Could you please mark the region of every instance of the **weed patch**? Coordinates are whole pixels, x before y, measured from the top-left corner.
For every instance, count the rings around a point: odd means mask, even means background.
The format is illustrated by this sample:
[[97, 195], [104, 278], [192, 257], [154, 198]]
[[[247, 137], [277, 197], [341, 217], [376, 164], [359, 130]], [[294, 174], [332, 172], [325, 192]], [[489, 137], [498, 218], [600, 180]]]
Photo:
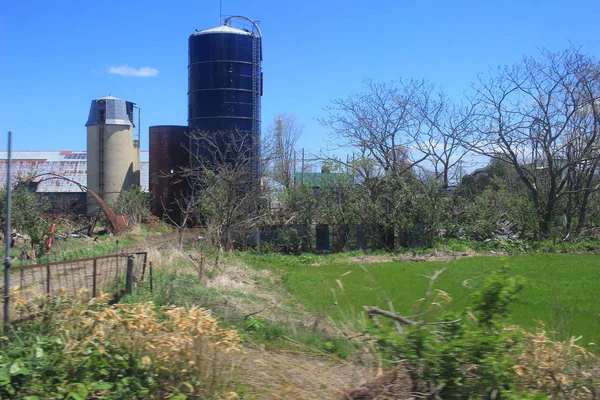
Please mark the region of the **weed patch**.
[[174, 307], [158, 308], [152, 303], [108, 305], [109, 296], [105, 295], [86, 301], [63, 294], [53, 299], [39, 298], [19, 305], [40, 315], [35, 321], [18, 325], [4, 344], [0, 356], [0, 397], [31, 399], [38, 398], [61, 398], [150, 399], [154, 398], [203, 399], [224, 392], [232, 365], [232, 357], [239, 349], [239, 338], [236, 331], [221, 327], [206, 309], [195, 307], [190, 308]]

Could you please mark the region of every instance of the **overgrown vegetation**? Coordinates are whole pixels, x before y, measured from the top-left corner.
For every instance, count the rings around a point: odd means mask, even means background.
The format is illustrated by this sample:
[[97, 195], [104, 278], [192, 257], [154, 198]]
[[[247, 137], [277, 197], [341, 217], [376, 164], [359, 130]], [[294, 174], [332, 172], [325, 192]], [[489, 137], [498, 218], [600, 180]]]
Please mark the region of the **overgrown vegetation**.
[[[342, 365], [344, 359], [370, 363], [382, 356], [385, 369], [398, 369], [397, 375], [407, 374], [407, 391], [431, 398], [543, 398], [544, 394], [562, 398], [590, 399], [598, 384], [592, 347], [585, 348], [596, 328], [580, 329], [594, 312], [594, 255], [531, 255], [515, 257], [474, 257], [452, 262], [394, 263], [359, 265], [352, 257], [388, 257], [387, 252], [366, 256], [360, 252], [344, 254], [287, 256], [276, 254], [245, 254], [241, 257], [259, 268], [254, 270], [240, 264], [240, 254], [225, 253], [218, 268], [210, 261], [204, 281], [197, 275], [196, 264], [204, 247], [179, 250], [174, 236], [171, 250], [149, 251], [154, 263], [154, 291], [149, 290], [148, 282], [140, 282], [134, 295], [123, 298], [121, 304], [108, 306], [106, 296], [88, 302], [66, 297], [18, 304], [21, 309], [41, 312], [38, 320], [16, 325], [0, 357], [0, 389], [2, 398], [69, 398], [190, 398], [274, 398], [268, 383], [252, 384], [231, 368], [234, 359], [245, 363], [237, 352], [241, 346], [251, 349], [254, 358], [260, 351], [316, 357]], [[411, 318], [416, 325], [402, 325], [401, 335], [396, 325], [378, 316], [366, 323], [363, 306], [376, 306]], [[549, 309], [559, 310], [547, 320], [548, 331], [533, 322]], [[294, 297], [275, 301], [271, 295], [280, 291], [282, 282]], [[302, 321], [287, 320], [292, 312], [303, 316]], [[563, 267], [576, 263], [578, 275]], [[436, 276], [435, 285], [421, 275]], [[511, 325], [525, 321], [527, 330]], [[585, 333], [584, 338], [575, 342], [575, 333]], [[287, 388], [273, 385], [278, 394]], [[550, 283], [561, 281], [562, 290]], [[311, 393], [302, 391], [304, 398], [311, 398]], [[280, 364], [269, 368], [291, 368]], [[582, 319], [568, 320], [572, 314]], [[510, 276], [523, 275], [526, 280]]]
[[[400, 335], [390, 329], [375, 329], [380, 348], [390, 361], [398, 361], [410, 375], [413, 393], [420, 393], [423, 398], [464, 399], [470, 398], [509, 399], [540, 398], [549, 394], [556, 399], [594, 399], [600, 382], [592, 374], [588, 363], [595, 358], [588, 350], [575, 344], [575, 338], [563, 343], [550, 340], [543, 328], [536, 333], [528, 333], [517, 327], [509, 326], [506, 319], [509, 306], [523, 287], [519, 280], [500, 273], [494, 273], [484, 281], [480, 290], [474, 293], [472, 306], [459, 313], [446, 312], [433, 322], [422, 320], [415, 325], [406, 327], [404, 333]], [[443, 307], [443, 300], [452, 301], [445, 292], [440, 297], [428, 291], [417, 308], [421, 316], [433, 309]]]
[[61, 295], [51, 299], [41, 298], [16, 304], [18, 310], [39, 313], [35, 322], [15, 326], [15, 331], [10, 333], [10, 340], [4, 343], [0, 357], [0, 396], [4, 398], [35, 399], [57, 398], [74, 399], [100, 398], [105, 399], [205, 399], [224, 391], [235, 353], [239, 351], [239, 338], [236, 331], [220, 327], [209, 311], [199, 308], [164, 307], [160, 309], [150, 302], [109, 305], [110, 295], [103, 295], [89, 301]]
[[[29, 239], [30, 249], [29, 256], [34, 259], [44, 254], [46, 250], [44, 243], [48, 236], [50, 226], [52, 222], [42, 214], [50, 208], [50, 204], [46, 198], [41, 196], [36, 195], [25, 181], [19, 180], [14, 186], [12, 191], [11, 224], [11, 228], [16, 232], [27, 235]], [[6, 206], [6, 187], [3, 187], [0, 191], [0, 229], [6, 236], [5, 230], [7, 213]]]
[[[326, 332], [320, 329], [314, 329], [310, 326], [318, 317], [320, 313], [311, 313], [306, 317], [309, 321], [294, 321], [288, 323], [264, 317], [260, 311], [267, 311], [273, 308], [296, 308], [291, 304], [281, 304], [276, 307], [251, 293], [245, 293], [236, 288], [235, 280], [229, 288], [225, 282], [222, 287], [209, 283], [214, 280], [236, 279], [228, 276], [222, 269], [211, 268], [206, 272], [209, 285], [203, 284], [196, 273], [194, 263], [198, 261], [197, 252], [171, 253], [172, 260], [165, 266], [157, 265], [154, 274], [154, 290], [150, 292], [147, 285], [139, 286], [136, 292], [122, 301], [135, 303], [151, 301], [158, 306], [174, 305], [186, 307], [197, 305], [211, 309], [224, 325], [233, 326], [239, 331], [242, 342], [258, 344], [272, 350], [296, 348], [300, 345], [305, 346], [304, 351], [322, 352], [342, 358], [349, 358], [356, 347], [342, 336]], [[232, 298], [245, 302], [247, 308], [237, 309], [232, 308]], [[278, 288], [274, 283], [262, 282], [270, 289], [278, 292]], [[225, 258], [225, 263], [239, 263], [236, 258]], [[241, 270], [237, 269], [229, 273], [234, 273]], [[252, 310], [259, 311], [255, 315]]]
[[131, 223], [136, 225], [144, 223], [147, 223], [151, 216], [151, 198], [152, 194], [143, 190], [140, 186], [135, 186], [127, 190], [122, 191], [119, 195], [116, 202], [113, 206], [113, 210], [119, 215], [126, 215]]
[[93, 238], [85, 237], [69, 237], [68, 233], [69, 229], [60, 225], [60, 220], [56, 220], [57, 224], [52, 249], [51, 251], [46, 252], [35, 260], [22, 257], [19, 247], [20, 241], [17, 242], [17, 247], [11, 249], [12, 265], [20, 265], [67, 260], [92, 257], [103, 255], [113, 254], [117, 252], [122, 252], [134, 245], [139, 245], [144, 242], [162, 234], [166, 234], [172, 231], [168, 226], [162, 224], [157, 226], [139, 225], [135, 231], [126, 233], [118, 237], [110, 235], [99, 235]]

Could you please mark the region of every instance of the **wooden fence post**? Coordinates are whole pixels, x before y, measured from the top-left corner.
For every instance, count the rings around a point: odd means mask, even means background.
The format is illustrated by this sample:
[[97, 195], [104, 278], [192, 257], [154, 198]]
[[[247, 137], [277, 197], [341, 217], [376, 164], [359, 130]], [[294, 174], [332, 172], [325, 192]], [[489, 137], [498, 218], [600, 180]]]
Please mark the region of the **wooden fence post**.
[[143, 252], [144, 258], [144, 259], [143, 263], [141, 276], [140, 281], [144, 281], [145, 277], [146, 268], [147, 264], [147, 252], [145, 252], [144, 254]]
[[94, 297], [95, 298], [97, 294], [97, 261], [95, 258], [93, 261], [93, 268], [92, 287], [92, 297]]
[[46, 287], [46, 295], [50, 296], [51, 286], [51, 269], [50, 265], [47, 265], [46, 268], [46, 280], [47, 278]]
[[129, 255], [127, 259], [127, 265], [126, 286], [126, 293], [128, 294], [132, 294], [133, 290], [134, 276], [134, 257], [133, 255]]
[[149, 263], [149, 278], [150, 282], [149, 286], [151, 293], [153, 290], [153, 265], [151, 261]]

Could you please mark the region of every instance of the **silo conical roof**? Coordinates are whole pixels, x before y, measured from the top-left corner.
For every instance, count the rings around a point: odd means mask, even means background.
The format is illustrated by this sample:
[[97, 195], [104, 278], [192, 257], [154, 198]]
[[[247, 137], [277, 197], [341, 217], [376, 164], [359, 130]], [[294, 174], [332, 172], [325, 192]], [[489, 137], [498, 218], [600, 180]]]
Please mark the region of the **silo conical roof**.
[[109, 95], [105, 97], [94, 100], [92, 100], [88, 120], [85, 126], [95, 125], [100, 123], [100, 110], [104, 110], [105, 114], [104, 123], [107, 124], [132, 126], [133, 124], [130, 118], [130, 115], [132, 111], [133, 103]]

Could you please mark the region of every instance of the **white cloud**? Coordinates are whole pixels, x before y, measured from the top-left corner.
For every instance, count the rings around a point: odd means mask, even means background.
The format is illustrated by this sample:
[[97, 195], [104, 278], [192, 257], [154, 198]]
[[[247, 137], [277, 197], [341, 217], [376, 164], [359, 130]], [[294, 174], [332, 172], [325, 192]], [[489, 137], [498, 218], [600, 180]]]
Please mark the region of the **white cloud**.
[[127, 65], [123, 65], [119, 66], [114, 66], [109, 68], [108, 71], [109, 73], [123, 76], [142, 77], [153, 77], [157, 76], [159, 72], [156, 68], [148, 67], [135, 68]]

